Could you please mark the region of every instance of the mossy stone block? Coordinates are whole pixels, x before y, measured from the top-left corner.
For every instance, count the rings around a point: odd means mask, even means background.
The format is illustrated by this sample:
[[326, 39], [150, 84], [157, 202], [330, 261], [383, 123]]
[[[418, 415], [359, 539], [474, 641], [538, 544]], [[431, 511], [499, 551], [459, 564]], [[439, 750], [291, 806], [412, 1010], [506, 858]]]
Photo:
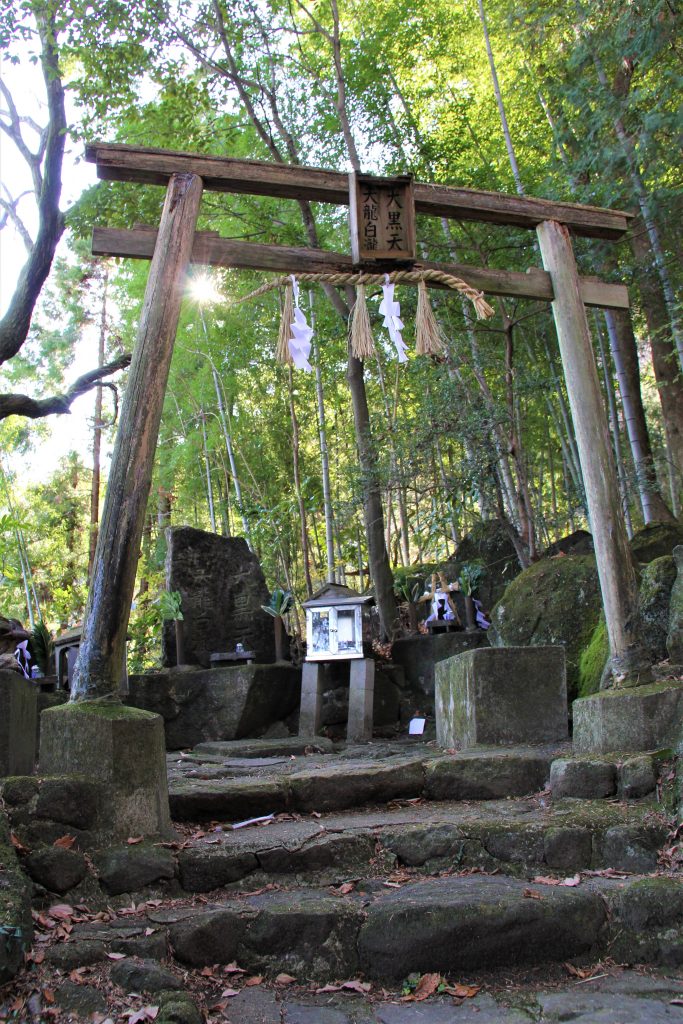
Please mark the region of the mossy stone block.
[[573, 717], [574, 723], [573, 744], [575, 753], [636, 752], [658, 750], [668, 747], [677, 748], [683, 729], [683, 684], [671, 679], [663, 682], [624, 689], [610, 689], [588, 697], [577, 699], [573, 704]]
[[145, 835], [167, 835], [170, 829], [163, 721], [160, 716], [113, 702], [73, 702], [42, 713], [40, 754], [41, 770], [45, 773], [78, 773], [104, 785], [104, 795], [101, 802], [98, 831], [112, 838]]
[[509, 745], [521, 743], [547, 743], [565, 739], [568, 731], [565, 656], [564, 648], [559, 646], [508, 648], [482, 648], [466, 652], [439, 663], [435, 666], [437, 743], [444, 748], [465, 748], [480, 744]]
[[31, 775], [34, 769], [36, 750], [37, 708], [37, 692], [34, 684], [16, 672], [0, 670], [0, 777], [12, 775]]

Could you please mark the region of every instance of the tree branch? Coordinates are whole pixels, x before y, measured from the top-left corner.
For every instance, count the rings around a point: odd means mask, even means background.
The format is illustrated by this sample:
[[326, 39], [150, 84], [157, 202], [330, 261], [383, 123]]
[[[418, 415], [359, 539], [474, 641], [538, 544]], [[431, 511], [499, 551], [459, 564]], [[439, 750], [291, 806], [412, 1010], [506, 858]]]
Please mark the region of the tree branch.
[[88, 372], [79, 377], [64, 394], [51, 396], [44, 399], [34, 399], [27, 395], [17, 394], [0, 395], [0, 421], [12, 415], [19, 415], [34, 419], [54, 414], [65, 414], [70, 412], [70, 406], [76, 398], [97, 386], [108, 387], [116, 393], [114, 385], [110, 382], [102, 383], [102, 378], [126, 368], [131, 362], [131, 353], [125, 353], [119, 358], [108, 364]]
[[50, 271], [56, 248], [64, 229], [64, 217], [59, 208], [61, 192], [61, 176], [67, 126], [62, 82], [60, 75], [53, 14], [38, 11], [35, 16], [42, 45], [41, 61], [48, 102], [49, 121], [40, 193], [38, 197], [39, 228], [35, 243], [23, 268], [5, 316], [0, 321], [0, 365], [18, 353], [27, 337], [35, 304]]

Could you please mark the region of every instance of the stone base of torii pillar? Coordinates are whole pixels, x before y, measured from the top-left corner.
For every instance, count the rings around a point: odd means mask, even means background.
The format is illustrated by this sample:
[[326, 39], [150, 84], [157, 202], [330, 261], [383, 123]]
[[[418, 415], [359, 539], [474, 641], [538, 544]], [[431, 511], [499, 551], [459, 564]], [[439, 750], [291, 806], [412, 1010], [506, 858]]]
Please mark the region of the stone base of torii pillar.
[[[350, 674], [349, 705], [347, 727], [347, 742], [366, 742], [372, 740], [374, 692], [375, 663], [373, 659], [350, 659]], [[299, 736], [314, 736], [320, 734], [322, 718], [322, 705], [324, 685], [324, 662], [305, 662], [302, 671], [302, 681], [299, 732]]]

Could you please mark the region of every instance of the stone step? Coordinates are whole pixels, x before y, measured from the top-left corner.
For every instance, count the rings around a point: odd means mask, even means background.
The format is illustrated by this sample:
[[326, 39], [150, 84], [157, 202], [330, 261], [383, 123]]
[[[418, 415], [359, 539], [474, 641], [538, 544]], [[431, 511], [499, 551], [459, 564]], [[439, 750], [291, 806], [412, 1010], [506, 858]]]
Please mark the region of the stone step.
[[278, 764], [256, 764], [249, 758], [239, 759], [227, 754], [219, 764], [213, 751], [204, 753], [212, 760], [200, 764], [195, 757], [169, 761], [169, 793], [172, 818], [177, 821], [238, 820], [250, 817], [289, 810], [301, 813], [329, 811], [385, 803], [398, 799], [423, 798], [435, 801], [450, 800], [488, 800], [527, 795], [543, 789], [549, 779], [551, 762], [558, 754], [558, 747], [489, 749], [463, 752], [457, 755], [437, 753], [433, 748], [423, 747], [420, 751], [391, 753], [372, 759], [365, 750], [362, 756], [309, 756], [301, 758], [278, 759]]
[[198, 906], [175, 904], [126, 912], [125, 917], [76, 925], [68, 941], [49, 950], [49, 960], [66, 970], [83, 963], [104, 960], [109, 951], [162, 959], [169, 948], [177, 962], [191, 968], [236, 963], [244, 970], [273, 977], [283, 971], [300, 980], [324, 982], [361, 976], [393, 985], [411, 974], [437, 972], [456, 977], [482, 969], [567, 960], [574, 957], [608, 955], [622, 961], [678, 965], [683, 964], [683, 888], [677, 879], [661, 877], [624, 880], [592, 878], [573, 888], [532, 884], [506, 876], [473, 875], [433, 879], [395, 888], [365, 885], [343, 895], [323, 889], [262, 891]]
[[569, 800], [549, 804], [546, 798], [488, 801], [476, 806], [460, 803], [406, 803], [393, 809], [338, 812], [314, 817], [282, 815], [262, 825], [235, 830], [219, 827], [186, 842], [178, 854], [178, 874], [185, 892], [207, 892], [238, 883], [251, 887], [281, 876], [296, 876], [326, 884], [338, 884], [346, 880], [401, 869], [424, 874], [471, 869], [523, 875], [544, 874], [572, 875], [580, 870], [609, 868], [634, 873], [654, 871], [669, 828], [665, 818], [647, 804], [626, 807], [616, 803]]

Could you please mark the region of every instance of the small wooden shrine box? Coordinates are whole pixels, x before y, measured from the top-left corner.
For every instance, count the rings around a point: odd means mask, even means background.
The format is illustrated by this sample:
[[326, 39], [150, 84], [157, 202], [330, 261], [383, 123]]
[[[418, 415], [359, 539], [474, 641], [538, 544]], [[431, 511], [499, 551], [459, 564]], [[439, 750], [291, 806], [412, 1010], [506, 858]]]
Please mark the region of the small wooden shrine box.
[[307, 661], [333, 661], [363, 658], [363, 609], [373, 601], [372, 596], [363, 596], [343, 585], [328, 583], [303, 604], [306, 614], [307, 636]]

